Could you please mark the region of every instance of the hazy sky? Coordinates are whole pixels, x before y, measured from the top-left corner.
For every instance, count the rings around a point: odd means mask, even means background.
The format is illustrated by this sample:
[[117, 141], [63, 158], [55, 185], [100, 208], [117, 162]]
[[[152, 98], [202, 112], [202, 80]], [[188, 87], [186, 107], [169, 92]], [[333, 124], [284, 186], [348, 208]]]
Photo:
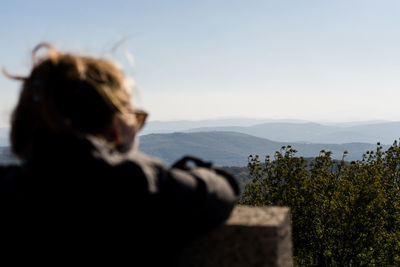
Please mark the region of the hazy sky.
[[[0, 7], [0, 65], [4, 66], [12, 73], [27, 74], [31, 66], [30, 51], [38, 42], [47, 41], [64, 50], [103, 56], [110, 53], [114, 44], [123, 38], [129, 38], [114, 55], [136, 79], [143, 107], [150, 111], [152, 120], [201, 119], [225, 117], [248, 117], [282, 119], [301, 119], [318, 121], [387, 120], [400, 120], [400, 0], [344, 0], [326, 1], [322, 0], [228, 1], [223, 0], [201, 1], [116, 1], [74, 1], [37, 1], [2, 0]], [[0, 76], [0, 125], [5, 125], [19, 93], [19, 84]], [[134, 68], [129, 67], [127, 53], [134, 56]]]

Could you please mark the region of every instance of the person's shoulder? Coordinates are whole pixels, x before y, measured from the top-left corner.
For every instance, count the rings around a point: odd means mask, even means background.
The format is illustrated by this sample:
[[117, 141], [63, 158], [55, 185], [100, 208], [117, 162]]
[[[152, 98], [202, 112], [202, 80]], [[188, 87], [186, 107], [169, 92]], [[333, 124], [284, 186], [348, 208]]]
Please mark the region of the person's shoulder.
[[141, 152], [137, 150], [133, 150], [127, 154], [128, 158], [133, 161], [139, 165], [148, 166], [152, 166], [157, 168], [159, 167], [164, 168], [165, 166], [163, 162], [159, 159], [155, 157], [150, 156]]
[[133, 162], [141, 166], [150, 165], [155, 167], [157, 166], [161, 167], [163, 165], [162, 161], [156, 158], [147, 155], [134, 149], [124, 153], [119, 152], [111, 147], [103, 140], [99, 138], [91, 136], [88, 136], [87, 139], [91, 144], [94, 148], [93, 153], [94, 153], [94, 157], [103, 159], [111, 165], [116, 165], [125, 163], [128, 161]]
[[94, 158], [102, 164], [107, 166], [114, 174], [118, 174], [118, 177], [130, 179], [135, 178], [136, 181], [141, 180], [145, 180], [149, 192], [158, 192], [162, 180], [165, 179], [165, 174], [167, 170], [166, 166], [158, 159], [147, 155], [133, 149], [125, 153], [121, 153], [111, 148], [108, 144], [101, 140], [96, 138], [89, 138], [88, 140], [92, 143], [95, 149], [92, 151]]

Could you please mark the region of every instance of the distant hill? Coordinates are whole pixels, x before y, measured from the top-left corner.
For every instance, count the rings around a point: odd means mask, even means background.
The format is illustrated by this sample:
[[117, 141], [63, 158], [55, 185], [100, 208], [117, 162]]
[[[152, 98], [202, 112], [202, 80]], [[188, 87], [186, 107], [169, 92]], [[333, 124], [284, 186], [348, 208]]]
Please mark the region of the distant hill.
[[314, 157], [318, 155], [321, 150], [332, 151], [334, 159], [341, 159], [344, 151], [346, 150], [350, 153], [346, 156], [346, 160], [354, 160], [361, 159], [363, 153], [369, 150], [374, 150], [377, 145], [365, 143], [327, 144], [310, 144], [290, 142], [277, 142], [245, 134], [234, 132], [216, 132], [173, 133], [169, 134], [153, 134], [141, 136], [139, 145], [139, 149], [145, 153], [159, 158], [169, 165], [184, 155], [194, 155], [213, 162], [215, 164], [222, 166], [245, 166], [247, 163], [247, 159], [250, 154], [257, 154], [261, 156], [269, 155], [271, 156], [284, 145], [291, 145], [294, 149], [298, 150], [298, 156], [309, 157]]
[[246, 127], [264, 123], [276, 122], [297, 123], [304, 123], [307, 121], [299, 120], [284, 120], [262, 119], [240, 118], [226, 118], [224, 119], [195, 120], [187, 120], [165, 121], [151, 121], [147, 123], [141, 131], [140, 135], [144, 135], [154, 133], [165, 133], [182, 132], [187, 131], [194, 128], [211, 127], [216, 127], [237, 126]]
[[400, 139], [400, 122], [378, 121], [345, 122], [331, 123], [319, 123], [296, 120], [249, 119], [232, 118], [230, 119], [191, 121], [151, 121], [147, 123], [140, 135], [145, 135], [153, 133], [193, 132], [229, 131], [243, 133], [271, 140], [282, 142], [325, 143], [335, 144], [350, 143], [350, 142], [375, 143], [379, 142], [390, 145], [396, 140]]
[[[291, 145], [298, 151], [297, 156], [310, 157], [314, 157], [318, 155], [321, 150], [332, 151], [334, 159], [341, 159], [345, 149], [350, 153], [344, 158], [348, 161], [360, 159], [363, 153], [376, 148], [375, 144], [361, 143], [331, 144], [310, 144], [291, 142], [278, 142], [249, 135], [235, 132], [216, 132], [175, 133], [167, 134], [153, 134], [141, 136], [139, 143], [139, 149], [145, 153], [159, 158], [169, 165], [184, 155], [193, 155], [212, 162], [217, 165], [222, 166], [246, 166], [249, 154], [257, 154], [263, 157], [267, 154], [271, 156], [283, 146]], [[5, 163], [16, 162], [16, 159], [12, 157], [9, 147], [0, 147], [0, 163]], [[385, 149], [389, 146], [384, 146]]]
[[0, 164], [12, 164], [19, 163], [19, 161], [11, 152], [9, 147], [0, 146]]
[[207, 127], [190, 129], [186, 132], [232, 131], [251, 135], [276, 141], [287, 142], [325, 143], [336, 144], [355, 142], [370, 143], [375, 143], [380, 142], [383, 144], [392, 144], [394, 140], [400, 139], [400, 122], [379, 122], [381, 123], [355, 125], [351, 126], [341, 126], [325, 125], [314, 123], [266, 123], [244, 127]]
[[0, 127], [0, 146], [8, 146], [9, 144], [9, 128], [4, 127]]
[[[324, 124], [297, 120], [283, 120], [261, 119], [239, 118], [230, 118], [226, 119], [193, 121], [149, 121], [138, 135], [142, 136], [155, 133], [194, 132], [208, 132], [217, 131], [242, 133], [275, 141], [282, 142], [339, 144], [356, 142], [376, 144], [378, 142], [389, 145], [400, 138], [400, 122], [376, 121], [352, 122], [348, 122]], [[9, 129], [4, 127], [0, 129], [0, 146], [8, 146], [9, 142], [8, 137]]]

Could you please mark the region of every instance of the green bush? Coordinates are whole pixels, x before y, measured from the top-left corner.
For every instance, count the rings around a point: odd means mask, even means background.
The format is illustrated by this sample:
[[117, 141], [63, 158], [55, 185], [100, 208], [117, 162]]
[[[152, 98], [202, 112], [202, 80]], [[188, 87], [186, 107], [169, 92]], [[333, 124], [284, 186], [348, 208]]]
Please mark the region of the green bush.
[[281, 151], [276, 152], [273, 161], [267, 156], [264, 162], [260, 161], [259, 156], [250, 156], [248, 167], [252, 180], [247, 186], [241, 197], [240, 203], [248, 205], [262, 206], [267, 205], [289, 206], [291, 209], [295, 266], [400, 266], [400, 147], [396, 141], [388, 150], [384, 151], [378, 142], [376, 151], [367, 151], [362, 160], [349, 162], [344, 161], [347, 152], [345, 150], [342, 161], [333, 160], [329, 151], [321, 151], [320, 155], [310, 161], [295, 156], [296, 150], [289, 146], [282, 147]]

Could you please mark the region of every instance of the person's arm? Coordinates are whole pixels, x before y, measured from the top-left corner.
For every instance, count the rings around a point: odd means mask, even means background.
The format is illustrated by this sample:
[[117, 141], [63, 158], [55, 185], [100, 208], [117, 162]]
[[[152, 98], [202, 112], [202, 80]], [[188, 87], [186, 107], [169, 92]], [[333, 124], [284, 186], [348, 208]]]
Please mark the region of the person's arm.
[[239, 188], [233, 176], [219, 168], [193, 157], [184, 157], [167, 170], [164, 177], [159, 185], [161, 199], [167, 203], [169, 212], [175, 216], [178, 224], [190, 233], [199, 234], [212, 228], [224, 222], [229, 216], [239, 196]]
[[[239, 193], [239, 188], [234, 177], [217, 167], [193, 157], [185, 157], [175, 163], [171, 168], [167, 168], [163, 163], [138, 152], [136, 152], [130, 155], [133, 165], [128, 165], [132, 172], [136, 174], [135, 181], [145, 181], [142, 185], [144, 190], [147, 192], [143, 204], [150, 209], [148, 219], [157, 221], [150, 223], [156, 227], [155, 231], [160, 234], [175, 238], [180, 240], [185, 239], [191, 239], [195, 236], [204, 232], [223, 223], [229, 216], [238, 199]], [[130, 171], [121, 171], [121, 173], [128, 175]], [[132, 180], [127, 177], [127, 181]]]

